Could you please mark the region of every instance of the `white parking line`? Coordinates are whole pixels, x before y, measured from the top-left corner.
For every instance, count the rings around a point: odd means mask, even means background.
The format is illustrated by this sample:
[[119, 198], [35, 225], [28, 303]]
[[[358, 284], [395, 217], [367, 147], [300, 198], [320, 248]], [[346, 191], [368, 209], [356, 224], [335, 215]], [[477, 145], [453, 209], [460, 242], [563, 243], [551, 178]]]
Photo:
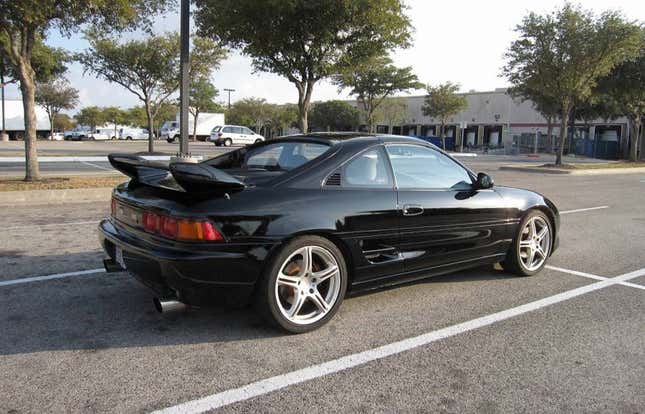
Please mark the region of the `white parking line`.
[[91, 162], [83, 161], [81, 161], [82, 164], [90, 166], [103, 170], [113, 172], [117, 172], [116, 170], [112, 168], [108, 168], [95, 164]]
[[238, 388], [232, 389], [163, 409], [154, 412], [154, 414], [184, 414], [201, 413], [238, 402], [243, 401], [297, 384], [342, 371], [377, 360], [427, 345], [433, 342], [477, 329], [558, 303], [641, 276], [645, 274], [645, 268], [610, 279], [607, 279], [509, 309], [410, 338], [301, 369], [248, 384]]
[[[596, 275], [578, 271], [567, 269], [562, 268], [550, 265], [546, 265], [545, 268], [556, 271], [570, 274], [588, 278], [596, 280], [607, 280], [612, 278], [610, 278]], [[618, 284], [639, 289], [645, 290], [645, 286], [639, 285], [634, 283], [626, 282], [619, 282]]]
[[560, 215], [567, 214], [582, 212], [596, 210], [609, 208], [609, 206], [605, 206], [607, 205], [603, 206], [594, 207], [577, 209], [572, 210], [560, 211]]
[[0, 287], [13, 285], [24, 284], [33, 282], [50, 280], [55, 279], [60, 279], [70, 277], [83, 276], [92, 275], [100, 273], [105, 273], [105, 269], [101, 268], [93, 269], [80, 271], [48, 275], [44, 276], [40, 276], [9, 280], [7, 281], [0, 281]]
[[97, 220], [88, 221], [66, 222], [35, 225], [30, 225], [10, 227], [4, 229], [5, 231], [14, 230], [22, 230], [32, 228], [50, 227], [57, 226], [71, 226], [75, 225], [94, 224], [98, 224], [101, 219], [95, 219]]

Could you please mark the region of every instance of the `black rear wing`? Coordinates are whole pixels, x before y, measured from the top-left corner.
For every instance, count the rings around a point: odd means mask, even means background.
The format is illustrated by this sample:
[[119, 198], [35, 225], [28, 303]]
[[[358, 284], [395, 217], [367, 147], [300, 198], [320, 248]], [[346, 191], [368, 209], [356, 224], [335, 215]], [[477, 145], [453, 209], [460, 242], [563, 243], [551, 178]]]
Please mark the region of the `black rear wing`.
[[178, 190], [167, 185], [168, 178], [172, 178], [187, 192], [230, 192], [239, 191], [245, 188], [245, 184], [236, 178], [222, 171], [207, 164], [199, 163], [172, 162], [168, 165], [162, 162], [147, 160], [140, 156], [132, 154], [120, 154], [116, 153], [108, 155], [108, 160], [113, 167], [140, 183], [150, 186]]

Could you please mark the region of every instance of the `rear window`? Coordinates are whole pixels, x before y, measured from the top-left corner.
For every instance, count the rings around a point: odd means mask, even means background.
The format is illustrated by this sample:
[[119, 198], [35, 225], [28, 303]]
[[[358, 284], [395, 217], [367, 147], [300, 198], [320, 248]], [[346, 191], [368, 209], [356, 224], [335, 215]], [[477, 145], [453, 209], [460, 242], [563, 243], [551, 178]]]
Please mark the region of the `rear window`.
[[245, 148], [207, 161], [207, 163], [217, 168], [224, 169], [245, 169], [252, 170], [257, 169], [269, 171], [290, 171], [320, 156], [330, 149], [329, 145], [319, 143], [297, 142], [278, 142], [250, 149]]

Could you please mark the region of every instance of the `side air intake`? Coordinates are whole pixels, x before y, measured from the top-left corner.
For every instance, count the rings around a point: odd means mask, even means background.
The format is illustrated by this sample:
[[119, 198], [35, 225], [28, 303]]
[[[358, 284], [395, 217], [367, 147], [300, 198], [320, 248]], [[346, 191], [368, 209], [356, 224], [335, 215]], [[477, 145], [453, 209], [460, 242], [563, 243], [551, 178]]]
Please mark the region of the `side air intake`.
[[328, 177], [325, 183], [326, 186], [340, 186], [341, 184], [341, 176], [340, 172], [336, 172]]

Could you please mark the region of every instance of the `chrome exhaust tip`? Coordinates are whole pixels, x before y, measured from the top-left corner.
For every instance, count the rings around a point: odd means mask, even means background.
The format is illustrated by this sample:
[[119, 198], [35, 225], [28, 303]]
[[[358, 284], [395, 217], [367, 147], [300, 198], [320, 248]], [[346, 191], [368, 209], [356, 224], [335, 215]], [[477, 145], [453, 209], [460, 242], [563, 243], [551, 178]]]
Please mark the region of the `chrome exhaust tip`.
[[103, 264], [106, 271], [106, 272], [110, 273], [115, 272], [120, 272], [124, 270], [116, 261], [110, 258], [108, 258], [103, 260]]
[[160, 313], [166, 313], [171, 312], [182, 311], [186, 309], [187, 305], [179, 301], [174, 298], [163, 298], [153, 297], [153, 303], [156, 310]]

